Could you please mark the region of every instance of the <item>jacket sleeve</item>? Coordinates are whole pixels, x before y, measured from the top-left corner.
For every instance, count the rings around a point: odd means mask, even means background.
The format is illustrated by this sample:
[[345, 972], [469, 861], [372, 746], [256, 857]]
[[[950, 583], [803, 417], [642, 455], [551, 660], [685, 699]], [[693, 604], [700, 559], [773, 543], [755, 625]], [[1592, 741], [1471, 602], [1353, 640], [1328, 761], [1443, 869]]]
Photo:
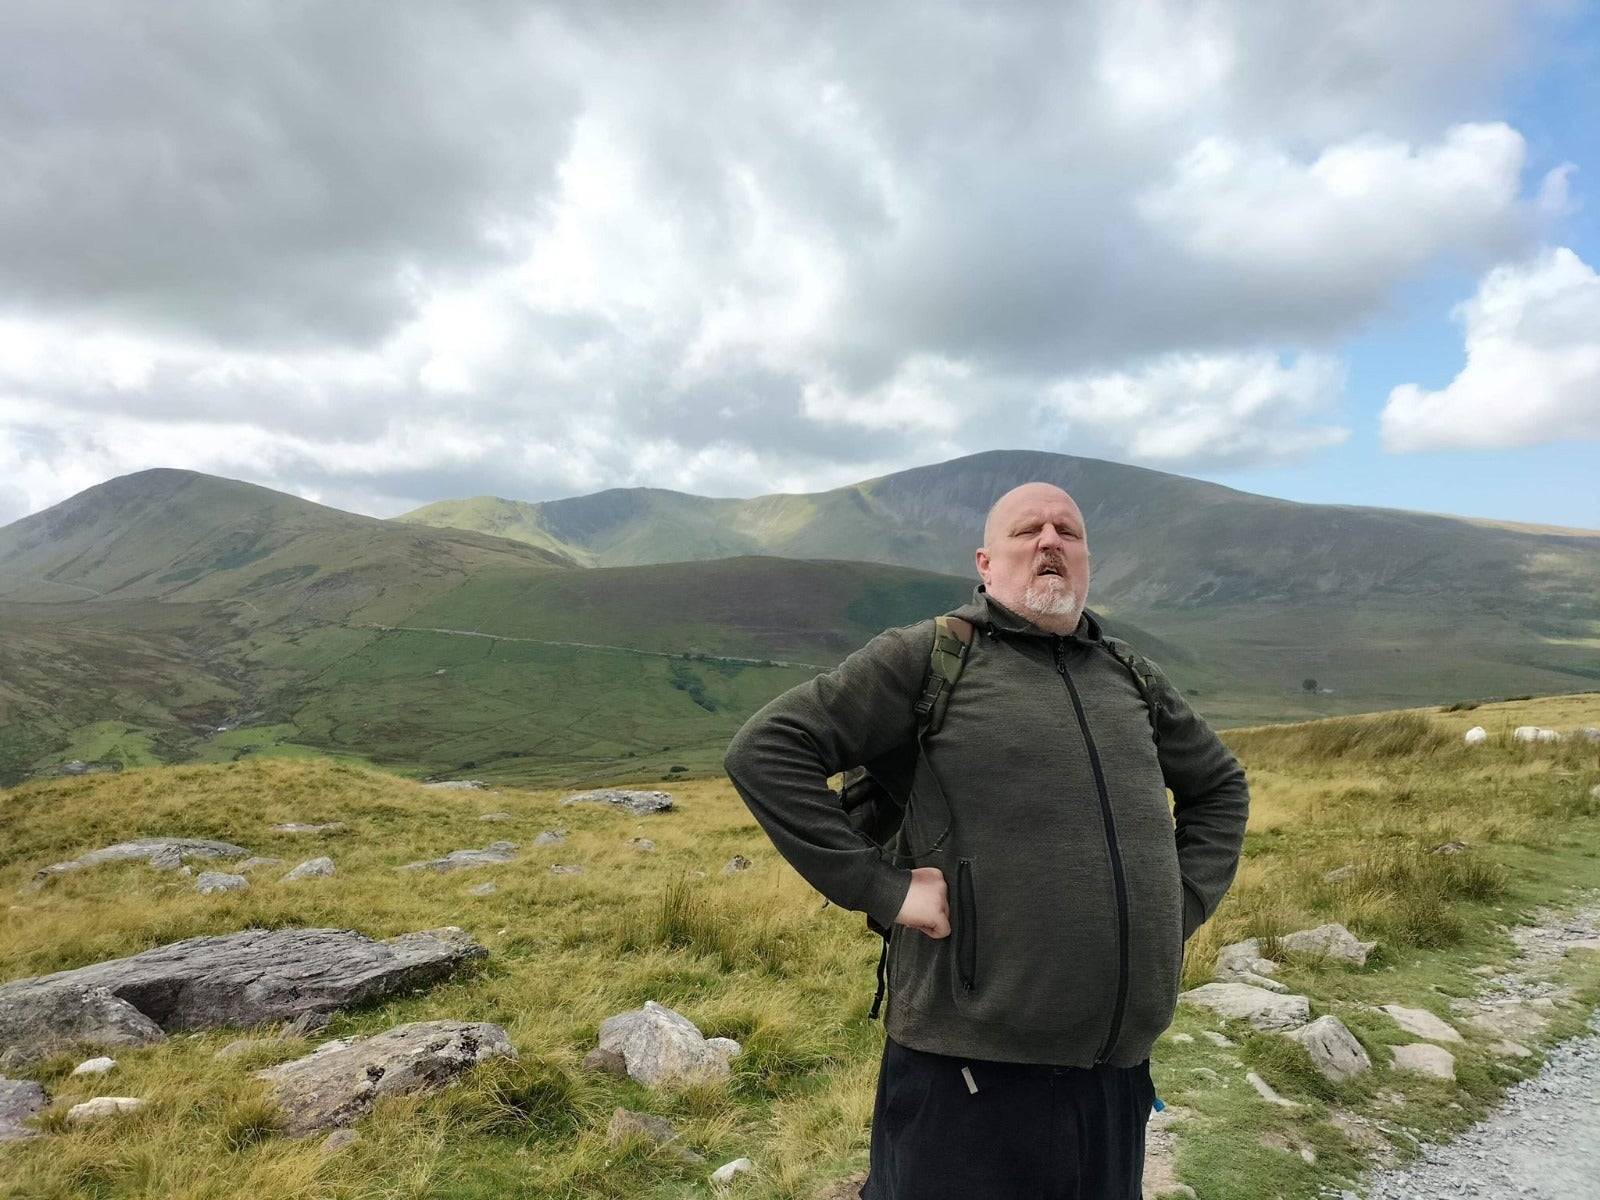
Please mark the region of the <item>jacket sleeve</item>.
[[842, 662], [838, 667], [782, 694], [753, 716], [734, 737], [724, 765], [737, 791], [780, 852], [813, 887], [839, 906], [866, 912], [887, 928], [898, 914], [910, 885], [910, 872], [883, 861], [877, 850], [855, 833], [827, 780], [834, 774], [876, 758], [915, 738], [914, 705], [921, 691], [933, 639], [933, 622], [884, 632]]
[[1173, 792], [1177, 850], [1184, 891], [1184, 936], [1186, 941], [1213, 913], [1235, 877], [1248, 817], [1249, 797], [1245, 771], [1215, 733], [1163, 676], [1156, 694], [1160, 762], [1165, 784]]

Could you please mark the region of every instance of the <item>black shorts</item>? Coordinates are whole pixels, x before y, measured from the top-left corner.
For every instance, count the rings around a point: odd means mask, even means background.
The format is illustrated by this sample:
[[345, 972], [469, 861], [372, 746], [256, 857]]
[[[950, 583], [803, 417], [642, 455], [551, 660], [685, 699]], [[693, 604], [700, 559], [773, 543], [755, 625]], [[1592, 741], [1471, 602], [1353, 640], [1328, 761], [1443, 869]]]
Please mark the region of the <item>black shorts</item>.
[[1134, 1067], [1064, 1068], [967, 1060], [912, 1050], [889, 1039], [886, 1045], [876, 1095], [871, 1138], [871, 1171], [861, 1193], [863, 1200], [1133, 1200], [1141, 1198], [1146, 1126], [1155, 1096], [1147, 1062]]

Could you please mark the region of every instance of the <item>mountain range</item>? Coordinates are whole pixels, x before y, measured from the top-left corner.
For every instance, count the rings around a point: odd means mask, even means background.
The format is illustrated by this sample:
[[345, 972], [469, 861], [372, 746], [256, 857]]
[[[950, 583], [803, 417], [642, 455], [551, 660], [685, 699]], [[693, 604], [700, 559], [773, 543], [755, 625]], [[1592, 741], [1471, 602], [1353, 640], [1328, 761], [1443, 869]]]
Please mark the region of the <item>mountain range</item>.
[[1227, 724], [1486, 696], [1589, 689], [1600, 676], [1600, 535], [1379, 509], [1295, 504], [1117, 463], [1030, 452], [991, 452], [823, 492], [732, 500], [627, 488], [539, 504], [492, 498], [442, 501], [392, 521], [359, 516], [252, 485], [183, 471], [154, 469], [110, 481], [0, 529], [0, 783], [76, 758], [136, 764], [308, 752], [344, 753], [418, 772], [523, 779], [644, 778], [711, 769], [733, 728], [768, 697], [836, 661], [881, 628], [952, 608], [970, 594], [984, 515], [993, 498], [1017, 483], [1038, 478], [1063, 485], [1083, 507], [1095, 560], [1090, 604], [1162, 665], [1204, 713]]

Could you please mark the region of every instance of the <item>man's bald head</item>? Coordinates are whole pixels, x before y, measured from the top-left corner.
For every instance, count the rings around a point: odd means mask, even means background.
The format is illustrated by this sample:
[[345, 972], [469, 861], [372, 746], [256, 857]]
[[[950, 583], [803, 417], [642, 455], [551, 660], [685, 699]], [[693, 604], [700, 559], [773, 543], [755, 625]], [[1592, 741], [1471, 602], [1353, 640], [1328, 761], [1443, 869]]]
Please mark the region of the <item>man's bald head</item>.
[[976, 553], [977, 569], [989, 595], [1008, 608], [1051, 632], [1067, 634], [1075, 629], [1087, 596], [1089, 574], [1086, 532], [1081, 511], [1067, 492], [1052, 484], [1035, 481], [1010, 490], [996, 501], [985, 520], [984, 545]]

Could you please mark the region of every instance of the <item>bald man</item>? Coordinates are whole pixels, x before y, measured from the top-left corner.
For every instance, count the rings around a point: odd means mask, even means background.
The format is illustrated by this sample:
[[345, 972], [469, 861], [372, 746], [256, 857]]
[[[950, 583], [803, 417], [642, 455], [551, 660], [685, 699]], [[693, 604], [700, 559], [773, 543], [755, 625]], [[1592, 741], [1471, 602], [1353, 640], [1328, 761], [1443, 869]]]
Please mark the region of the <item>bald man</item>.
[[[776, 698], [739, 731], [725, 760], [731, 780], [780, 851], [823, 895], [890, 928], [886, 1041], [874, 1113], [866, 1200], [1138, 1200], [1152, 1090], [1148, 1062], [1151, 1046], [1173, 1017], [1185, 940], [1209, 917], [1234, 878], [1248, 810], [1246, 778], [1235, 759], [1152, 664], [1105, 634], [1087, 609], [1089, 553], [1083, 515], [1068, 493], [1048, 483], [1028, 483], [1001, 495], [989, 513], [975, 564], [982, 584], [958, 616], [976, 632], [938, 731], [922, 737], [914, 708], [929, 677], [934, 621], [884, 632], [829, 672]], [[870, 846], [853, 831], [827, 779], [858, 764], [908, 785], [905, 821], [891, 850]]]

